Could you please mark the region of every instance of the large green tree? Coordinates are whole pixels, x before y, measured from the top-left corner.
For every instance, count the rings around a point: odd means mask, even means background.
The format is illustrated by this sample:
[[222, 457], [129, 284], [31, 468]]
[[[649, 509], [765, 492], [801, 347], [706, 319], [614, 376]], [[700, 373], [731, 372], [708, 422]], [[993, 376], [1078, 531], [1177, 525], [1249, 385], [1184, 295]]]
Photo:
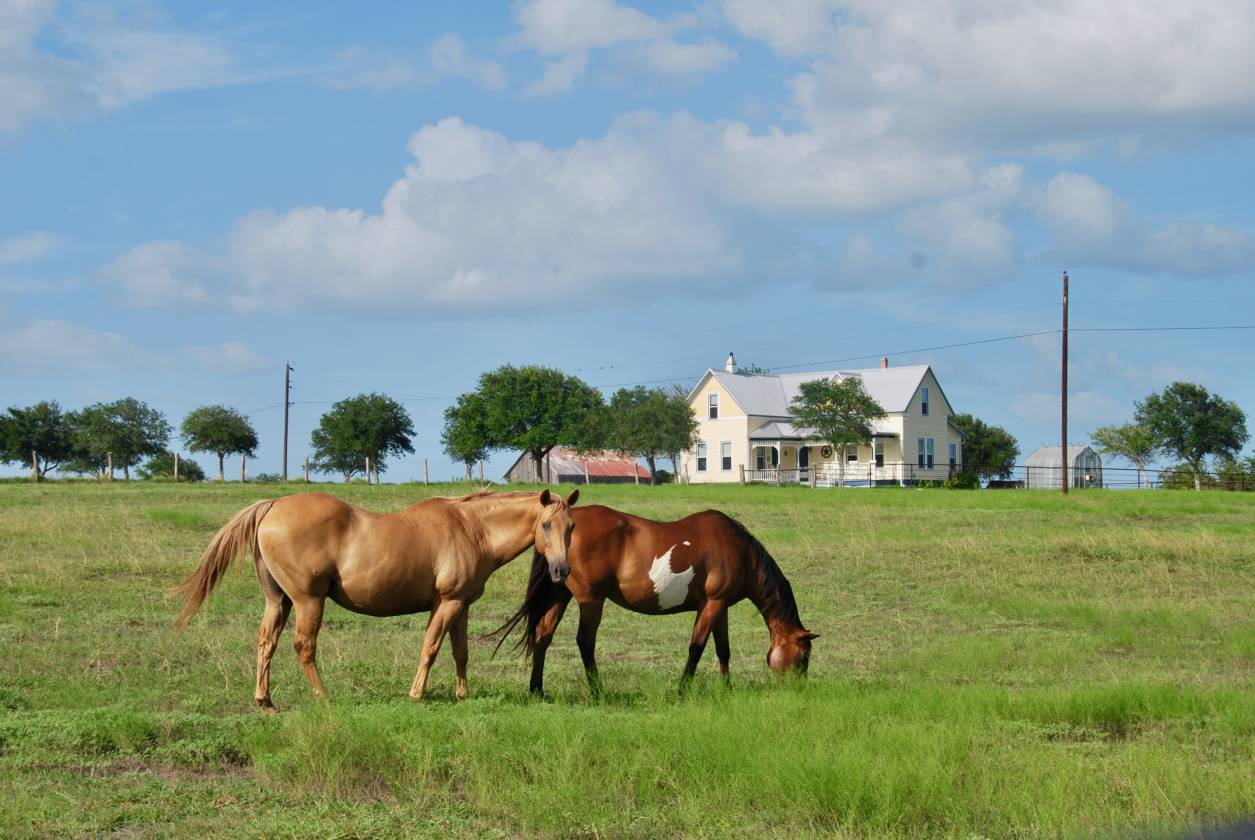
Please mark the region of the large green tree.
[[1161, 392], [1152, 394], [1136, 405], [1136, 421], [1150, 430], [1159, 449], [1183, 461], [1192, 473], [1196, 490], [1201, 490], [1207, 457], [1232, 458], [1236, 456], [1249, 437], [1245, 422], [1245, 415], [1236, 403], [1212, 394], [1202, 385], [1175, 381]]
[[885, 410], [867, 391], [858, 377], [849, 377], [841, 380], [819, 379], [802, 383], [790, 407], [796, 426], [814, 430], [814, 437], [831, 443], [839, 452], [839, 468], [840, 480], [843, 485], [847, 446], [870, 440], [873, 432], [872, 423], [886, 416]]
[[1014, 471], [1020, 452], [1016, 439], [1005, 428], [989, 425], [970, 414], [959, 414], [951, 417], [949, 422], [962, 433], [962, 471], [985, 481], [994, 478], [1009, 478]]
[[473, 478], [472, 470], [475, 463], [486, 458], [489, 448], [486, 419], [486, 409], [481, 396], [477, 391], [461, 394], [455, 404], [445, 409], [441, 440], [445, 452], [451, 459], [464, 465], [467, 481]]
[[127, 397], [110, 403], [96, 403], [74, 414], [71, 420], [75, 447], [79, 453], [79, 462], [98, 464], [111, 455], [112, 466], [123, 468], [126, 479], [130, 480], [130, 469], [146, 457], [158, 454], [164, 450], [171, 434], [171, 427], [161, 412], [136, 399]]
[[55, 401], [42, 401], [26, 408], [10, 407], [0, 418], [0, 461], [19, 463], [31, 467], [34, 479], [39, 480], [49, 471], [55, 469], [72, 460], [75, 456], [70, 418]]
[[413, 453], [412, 438], [415, 433], [410, 415], [399, 402], [385, 395], [371, 393], [358, 395], [335, 403], [320, 419], [318, 427], [312, 432], [311, 441], [316, 466], [321, 471], [341, 473], [347, 482], [359, 471], [365, 473], [365, 459], [370, 458], [375, 480], [384, 469], [386, 456]]
[[[139, 478], [147, 480], [154, 480], [173, 479], [175, 458], [174, 453], [167, 450], [150, 457], [138, 470]], [[201, 466], [191, 459], [179, 459], [179, 480], [190, 482], [200, 482], [205, 480], [206, 476]]]
[[484, 406], [486, 439], [489, 449], [515, 449], [525, 451], [532, 459], [537, 475], [541, 475], [543, 457], [556, 446], [567, 446], [578, 449], [591, 449], [599, 445], [604, 426], [604, 401], [599, 392], [580, 379], [555, 369], [537, 366], [506, 366], [481, 374], [476, 391]]
[[657, 483], [657, 458], [667, 456], [678, 457], [676, 453], [689, 450], [696, 444], [698, 423], [686, 399], [660, 389], [647, 389], [641, 385], [630, 389], [621, 389], [612, 396], [609, 407], [607, 444], [610, 448], [644, 458], [649, 467], [652, 483]]
[[1139, 423], [1127, 423], [1119, 426], [1103, 426], [1095, 430], [1091, 437], [1095, 448], [1102, 454], [1119, 456], [1133, 464], [1137, 470], [1138, 486], [1142, 487], [1147, 465], [1154, 459], [1157, 449], [1155, 436], [1148, 427]]
[[225, 456], [229, 454], [240, 454], [253, 458], [259, 443], [257, 434], [247, 418], [234, 409], [223, 405], [209, 405], [196, 408], [186, 416], [181, 426], [181, 436], [185, 445], [191, 452], [216, 454], [218, 461], [218, 481], [225, 481], [224, 464]]

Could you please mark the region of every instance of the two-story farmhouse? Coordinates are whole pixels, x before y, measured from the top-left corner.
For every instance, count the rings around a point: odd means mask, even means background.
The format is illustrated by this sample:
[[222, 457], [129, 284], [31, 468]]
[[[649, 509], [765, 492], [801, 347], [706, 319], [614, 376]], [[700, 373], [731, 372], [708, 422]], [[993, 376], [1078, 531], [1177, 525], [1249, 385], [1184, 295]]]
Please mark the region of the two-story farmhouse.
[[[761, 481], [832, 486], [843, 480], [846, 486], [870, 486], [880, 484], [913, 484], [921, 480], [947, 478], [962, 466], [962, 435], [949, 421], [954, 412], [929, 365], [891, 367], [885, 358], [877, 368], [824, 371], [779, 375], [739, 373], [733, 354], [729, 355], [724, 371], [708, 370], [688, 397], [699, 423], [699, 444], [682, 458], [683, 479], [695, 483]], [[848, 449], [843, 470], [838, 462], [839, 452], [825, 441], [815, 439], [811, 430], [794, 426], [789, 408], [801, 383], [821, 378], [842, 379], [856, 376], [885, 410], [887, 417], [875, 423], [873, 440]]]

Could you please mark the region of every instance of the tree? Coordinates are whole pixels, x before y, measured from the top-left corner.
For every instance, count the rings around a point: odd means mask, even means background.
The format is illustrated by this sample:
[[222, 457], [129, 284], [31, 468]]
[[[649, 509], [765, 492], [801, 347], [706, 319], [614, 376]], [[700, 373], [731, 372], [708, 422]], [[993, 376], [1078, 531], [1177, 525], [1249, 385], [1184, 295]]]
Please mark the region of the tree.
[[75, 414], [72, 423], [74, 430], [74, 443], [82, 461], [99, 463], [110, 453], [113, 465], [123, 467], [126, 479], [130, 480], [130, 468], [146, 457], [164, 451], [171, 433], [171, 427], [161, 412], [134, 398], [126, 398], [110, 403], [96, 403]]
[[839, 465], [840, 481], [843, 486], [847, 447], [871, 439], [873, 431], [871, 423], [886, 416], [883, 407], [867, 392], [859, 378], [851, 377], [841, 380], [818, 379], [802, 383], [790, 409], [798, 426], [814, 430], [816, 437], [832, 444], [840, 452]]
[[578, 378], [552, 368], [507, 365], [481, 375], [476, 392], [484, 405], [486, 441], [489, 449], [518, 449], [530, 454], [537, 476], [542, 475], [542, 459], [554, 446], [568, 446], [578, 449], [590, 449], [602, 444], [604, 401], [599, 392]]
[[227, 454], [242, 454], [248, 457], [253, 457], [259, 444], [257, 434], [246, 417], [230, 407], [219, 405], [209, 405], [196, 408], [185, 417], [181, 427], [181, 438], [191, 452], [216, 454], [218, 461], [218, 481], [225, 481], [224, 460]]
[[477, 392], [470, 392], [460, 395], [455, 404], [444, 410], [444, 425], [441, 438], [445, 453], [454, 461], [464, 464], [468, 482], [473, 477], [472, 470], [475, 463], [486, 458], [489, 449], [486, 422], [486, 410], [481, 395]]
[[[42, 401], [26, 408], [10, 407], [5, 415], [0, 415], [0, 460], [30, 466], [36, 480], [74, 458], [74, 451], [69, 416], [63, 413], [57, 401]], [[32, 464], [32, 453], [37, 453], [36, 463]]]
[[[174, 479], [174, 453], [167, 450], [151, 457], [140, 467], [138, 473], [140, 478], [146, 480], [157, 480]], [[179, 481], [197, 482], [204, 481], [206, 477], [204, 470], [194, 461], [187, 459], [179, 459]]]
[[335, 403], [321, 418], [311, 437], [314, 460], [318, 470], [340, 472], [346, 481], [361, 470], [365, 475], [365, 459], [370, 458], [375, 480], [385, 468], [385, 456], [414, 452], [411, 440], [415, 433], [411, 419], [402, 404], [386, 395], [371, 393], [358, 395]]
[[1013, 436], [1002, 427], [991, 426], [970, 414], [959, 414], [951, 417], [950, 422], [962, 435], [962, 472], [972, 474], [984, 482], [994, 478], [1009, 478], [1013, 472], [1020, 453], [1018, 444]]
[[1154, 393], [1136, 405], [1136, 421], [1150, 430], [1158, 448], [1184, 462], [1193, 474], [1195, 490], [1201, 490], [1207, 456], [1234, 458], [1249, 437], [1245, 423], [1245, 415], [1235, 403], [1209, 393], [1205, 387], [1193, 383], [1175, 382], [1159, 393]]
[[656, 483], [656, 459], [690, 449], [696, 443], [698, 424], [686, 399], [677, 400], [662, 389], [645, 389], [642, 385], [629, 389], [621, 389], [613, 395], [609, 408], [609, 425], [607, 442], [611, 448], [646, 459], [651, 475], [651, 483]]
[[1122, 457], [1137, 467], [1138, 487], [1142, 487], [1147, 464], [1154, 459], [1157, 449], [1154, 435], [1146, 426], [1136, 423], [1127, 423], [1120, 426], [1103, 426], [1095, 430], [1091, 436], [1095, 447], [1100, 453]]

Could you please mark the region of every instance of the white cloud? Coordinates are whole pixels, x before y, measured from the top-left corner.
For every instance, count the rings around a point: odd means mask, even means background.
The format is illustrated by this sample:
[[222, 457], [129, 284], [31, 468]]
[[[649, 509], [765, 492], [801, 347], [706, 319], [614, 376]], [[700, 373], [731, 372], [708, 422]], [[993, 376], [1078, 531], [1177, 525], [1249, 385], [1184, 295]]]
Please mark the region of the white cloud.
[[52, 0], [0, 0], [0, 132], [14, 132], [37, 120], [67, 121], [99, 109], [113, 109], [166, 92], [239, 84], [280, 75], [283, 71], [269, 65], [263, 52], [227, 38], [194, 33], [168, 23], [142, 5], [115, 12], [99, 6], [72, 7], [68, 14], [58, 17]]
[[231, 233], [225, 254], [208, 258], [179, 243], [148, 243], [120, 257], [104, 273], [138, 304], [188, 305], [217, 299], [243, 310], [308, 305], [345, 309], [381, 316], [433, 307], [477, 310], [549, 306], [565, 300], [581, 301], [711, 287], [747, 277], [748, 247], [669, 163], [629, 128], [613, 130], [603, 138], [557, 149], [519, 141], [449, 118], [416, 132], [409, 146], [416, 160], [389, 190], [378, 212], [301, 206], [285, 213], [255, 212], [242, 218]]
[[1052, 247], [1038, 259], [1058, 263], [1106, 267], [1150, 274], [1164, 273], [1190, 275], [1255, 274], [1255, 235], [1249, 232], [1216, 224], [1174, 221], [1157, 228], [1137, 213], [1111, 190], [1088, 176], [1062, 172], [1049, 181], [1037, 204], [1036, 216], [1053, 237]]
[[837, 26], [836, 11], [839, 4], [833, 0], [775, 0], [769, 3], [758, 0], [724, 0], [722, 10], [733, 27], [746, 37], [763, 41], [774, 51], [782, 56], [798, 57], [830, 50], [836, 44]]
[[694, 42], [676, 40], [677, 35], [696, 26], [698, 20], [690, 14], [663, 20], [612, 0], [525, 0], [515, 5], [514, 16], [520, 29], [505, 41], [510, 48], [531, 50], [546, 59], [542, 77], [527, 87], [525, 92], [530, 95], [546, 95], [570, 89], [584, 74], [593, 53], [604, 52], [618, 65], [662, 76], [699, 76], [721, 69], [736, 59], [735, 51], [707, 35]]
[[216, 345], [201, 345], [190, 347], [188, 352], [197, 362], [212, 372], [230, 374], [256, 373], [271, 366], [271, 362], [255, 352], [244, 343], [236, 342], [224, 342]]
[[33, 231], [0, 241], [0, 266], [14, 266], [33, 262], [49, 255], [59, 247], [60, 239], [55, 234], [45, 231]]
[[133, 366], [145, 362], [145, 357], [132, 343], [116, 333], [98, 330], [60, 320], [36, 320], [12, 332], [0, 332], [0, 363], [5, 369], [27, 374], [68, 369], [100, 369]]
[[344, 90], [362, 88], [380, 92], [397, 90], [408, 91], [423, 91], [447, 79], [466, 79], [487, 90], [502, 90], [506, 84], [505, 70], [495, 61], [473, 57], [462, 37], [454, 33], [445, 33], [425, 47], [417, 57], [360, 47], [341, 51], [337, 57], [337, 67], [322, 78], [327, 87]]
[[731, 0], [723, 7], [730, 22], [746, 35], [762, 39], [784, 56], [819, 53], [808, 76], [813, 87], [806, 118], [814, 120], [865, 111], [883, 112], [894, 134], [928, 145], [960, 144], [1026, 148], [1059, 148], [1086, 139], [1122, 140], [1139, 133], [1249, 131], [1255, 117], [1255, 5], [1246, 0], [1110, 0], [1098, 4], [1087, 0], [989, 2], [985, 0], [843, 0], [835, 3], [795, 2], [789, 15], [776, 6]]
[[169, 241], [155, 241], [138, 246], [112, 262], [102, 272], [105, 278], [119, 288], [130, 305], [143, 308], [154, 307], [189, 308], [201, 306], [210, 302], [211, 298], [208, 287], [216, 281], [217, 267], [213, 260], [182, 243]]

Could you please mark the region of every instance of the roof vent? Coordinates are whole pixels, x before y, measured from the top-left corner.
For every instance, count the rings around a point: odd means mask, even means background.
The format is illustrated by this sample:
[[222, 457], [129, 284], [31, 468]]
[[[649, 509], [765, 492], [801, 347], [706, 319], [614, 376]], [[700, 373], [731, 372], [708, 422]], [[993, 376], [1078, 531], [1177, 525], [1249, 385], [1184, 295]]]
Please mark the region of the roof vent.
[[736, 361], [733, 353], [730, 350], [725, 365], [725, 370], [729, 373], [736, 373]]
[[880, 364], [881, 369], [887, 369], [889, 366], [889, 362], [888, 357], [881, 357]]

